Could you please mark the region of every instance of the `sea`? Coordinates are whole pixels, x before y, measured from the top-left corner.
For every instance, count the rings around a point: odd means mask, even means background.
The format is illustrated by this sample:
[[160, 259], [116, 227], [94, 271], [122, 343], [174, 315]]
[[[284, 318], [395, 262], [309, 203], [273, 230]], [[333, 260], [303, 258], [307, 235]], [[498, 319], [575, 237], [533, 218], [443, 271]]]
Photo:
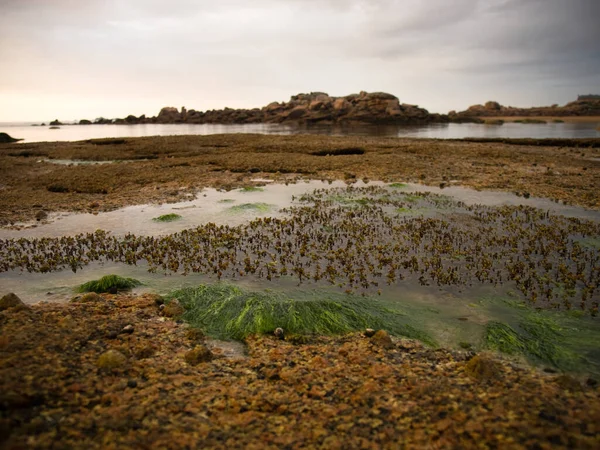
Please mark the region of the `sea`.
[[440, 123], [413, 126], [371, 125], [348, 126], [332, 125], [245, 124], [241, 125], [203, 124], [147, 124], [125, 125], [62, 125], [58, 129], [47, 126], [41, 126], [37, 124], [27, 123], [0, 123], [0, 132], [4, 132], [15, 138], [23, 139], [20, 143], [64, 141], [79, 141], [91, 139], [115, 137], [134, 137], [180, 135], [202, 135], [242, 133], [285, 135], [312, 134], [338, 136], [369, 136], [446, 139], [481, 138], [600, 138], [599, 122], [529, 124], [521, 123], [506, 123], [502, 125]]

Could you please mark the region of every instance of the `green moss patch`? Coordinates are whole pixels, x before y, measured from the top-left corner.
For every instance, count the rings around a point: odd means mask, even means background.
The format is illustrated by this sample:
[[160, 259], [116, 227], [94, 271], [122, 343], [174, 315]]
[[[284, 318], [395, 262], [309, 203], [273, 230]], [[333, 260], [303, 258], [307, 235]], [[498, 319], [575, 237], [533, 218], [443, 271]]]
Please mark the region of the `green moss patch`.
[[113, 292], [123, 290], [127, 290], [141, 285], [141, 282], [133, 278], [126, 278], [115, 275], [107, 275], [99, 279], [87, 282], [81, 285], [77, 288], [77, 292], [93, 292], [98, 293]]
[[247, 186], [249, 187], [244, 187], [239, 190], [242, 192], [248, 192], [246, 193], [253, 192], [260, 192], [264, 191], [264, 189], [259, 187], [251, 186]]
[[342, 334], [367, 328], [384, 329], [394, 335], [418, 339], [430, 345], [435, 344], [428, 334], [406, 323], [408, 319], [404, 315], [384, 307], [375, 300], [351, 295], [320, 292], [293, 296], [268, 290], [256, 291], [246, 290], [230, 284], [218, 283], [178, 290], [170, 294], [169, 298], [176, 298], [185, 309], [183, 318], [193, 326], [202, 329], [209, 335], [223, 339], [243, 339], [250, 335], [260, 333], [271, 333], [278, 327], [283, 328], [287, 334], [316, 334], [323, 335]]
[[162, 215], [160, 216], [152, 219], [153, 221], [158, 222], [171, 222], [179, 220], [183, 217], [182, 216], [174, 213], [173, 213]]
[[272, 206], [268, 204], [258, 202], [260, 203], [246, 203], [230, 207], [228, 210], [234, 213], [238, 213], [248, 211], [261, 212], [267, 212], [271, 210]]
[[393, 183], [389, 185], [388, 186], [388, 187], [396, 189], [402, 189], [408, 187], [408, 185], [404, 183], [395, 182], [397, 183]]

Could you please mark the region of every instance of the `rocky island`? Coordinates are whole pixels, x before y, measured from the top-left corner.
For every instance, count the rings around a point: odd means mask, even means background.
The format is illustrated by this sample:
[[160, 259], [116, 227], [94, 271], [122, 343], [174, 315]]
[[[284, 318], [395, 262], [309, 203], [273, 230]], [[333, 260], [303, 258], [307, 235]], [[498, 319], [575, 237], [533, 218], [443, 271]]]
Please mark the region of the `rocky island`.
[[476, 122], [481, 121], [485, 118], [500, 117], [504, 118], [535, 117], [543, 117], [547, 118], [556, 117], [570, 118], [583, 117], [593, 117], [600, 116], [600, 96], [594, 95], [580, 95], [576, 101], [570, 102], [563, 106], [556, 105], [538, 107], [524, 108], [509, 106], [505, 106], [495, 101], [489, 101], [484, 104], [471, 105], [466, 111], [450, 111], [448, 115], [449, 120], [455, 122]]
[[[415, 105], [401, 103], [397, 97], [391, 94], [381, 92], [369, 93], [363, 91], [358, 94], [353, 94], [342, 97], [334, 97], [322, 92], [315, 92], [293, 95], [288, 102], [273, 102], [261, 108], [245, 109], [226, 108], [218, 110], [199, 111], [182, 107], [181, 111], [174, 107], [163, 107], [157, 116], [151, 117], [130, 115], [121, 119], [110, 120], [101, 118], [95, 122], [99, 124], [111, 123], [122, 124], [158, 123], [223, 124], [277, 123], [328, 124], [418, 124], [447, 121], [447, 116], [430, 113], [426, 110]], [[89, 120], [82, 120], [79, 124], [90, 124]]]

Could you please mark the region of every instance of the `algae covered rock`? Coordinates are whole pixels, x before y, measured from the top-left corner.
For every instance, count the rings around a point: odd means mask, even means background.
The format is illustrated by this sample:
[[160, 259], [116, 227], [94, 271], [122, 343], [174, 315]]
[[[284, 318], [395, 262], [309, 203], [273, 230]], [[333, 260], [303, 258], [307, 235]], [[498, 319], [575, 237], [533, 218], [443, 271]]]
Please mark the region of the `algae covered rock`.
[[74, 298], [73, 301], [75, 301], [83, 303], [91, 303], [102, 302], [104, 299], [98, 294], [94, 292], [90, 292], [83, 295], [79, 297]]
[[202, 362], [210, 361], [213, 355], [205, 345], [201, 344], [195, 346], [193, 350], [188, 351], [185, 355], [185, 360], [188, 364], [192, 365], [196, 365]]
[[479, 381], [485, 381], [487, 382], [497, 380], [501, 378], [503, 372], [500, 364], [488, 355], [483, 354], [479, 354], [470, 359], [468, 363], [465, 366], [465, 373], [466, 373], [473, 378]]
[[121, 369], [125, 367], [127, 363], [127, 357], [119, 351], [111, 349], [101, 354], [96, 363], [97, 367], [102, 370], [109, 371], [117, 369]]
[[389, 334], [384, 330], [379, 330], [371, 337], [371, 341], [376, 345], [385, 348], [392, 348], [394, 345], [392, 340]]
[[173, 299], [167, 304], [166, 304], [163, 310], [163, 315], [167, 317], [176, 318], [182, 315], [185, 311], [177, 299]]
[[6, 310], [10, 308], [19, 307], [27, 307], [23, 302], [17, 295], [13, 293], [9, 293], [0, 298], [0, 311]]

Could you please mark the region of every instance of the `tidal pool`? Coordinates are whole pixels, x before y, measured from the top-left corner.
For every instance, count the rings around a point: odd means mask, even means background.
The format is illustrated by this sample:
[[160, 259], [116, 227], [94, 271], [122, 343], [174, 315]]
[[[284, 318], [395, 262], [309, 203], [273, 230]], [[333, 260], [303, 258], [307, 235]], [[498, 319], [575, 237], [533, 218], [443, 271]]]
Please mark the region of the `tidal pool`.
[[[209, 223], [236, 226], [258, 217], [282, 217], [281, 209], [291, 206], [294, 198], [318, 189], [346, 187], [348, 183], [341, 181], [324, 181], [314, 180], [285, 184], [271, 183], [271, 180], [259, 180], [267, 184], [258, 190], [248, 189], [239, 189], [228, 191], [205, 188], [194, 198], [184, 202], [130, 206], [107, 212], [93, 213], [50, 213], [47, 220], [40, 222], [17, 223], [12, 229], [0, 228], [0, 239], [67, 236], [82, 233], [92, 233], [99, 229], [109, 231], [115, 236], [129, 234], [155, 236], [167, 234]], [[548, 199], [531, 197], [527, 199], [508, 192], [488, 191], [480, 191], [459, 186], [450, 186], [442, 188], [412, 183], [395, 183], [395, 188], [405, 193], [416, 192], [427, 192], [444, 195], [468, 205], [483, 205], [487, 206], [518, 205], [530, 206], [566, 216], [600, 221], [600, 211], [591, 210], [557, 203]], [[169, 214], [177, 214], [183, 217], [175, 222], [157, 222], [152, 219]], [[351, 185], [355, 187], [376, 186], [387, 186], [382, 182], [373, 182], [365, 183], [359, 179]], [[240, 205], [263, 205], [253, 208]]]
[[[144, 284], [132, 292], [154, 291], [164, 295], [182, 287], [226, 281], [253, 291], [276, 290], [298, 299], [329, 297], [342, 304], [345, 298], [380, 304], [394, 315], [404, 328], [434, 344], [473, 349], [489, 348], [519, 355], [565, 370], [598, 371], [600, 332], [597, 319], [600, 294], [599, 213], [533, 198], [527, 199], [506, 193], [478, 192], [458, 187], [440, 189], [405, 184], [323, 182], [312, 181], [284, 186], [271, 183], [258, 189], [242, 189], [226, 192], [206, 190], [196, 199], [176, 204], [132, 207], [96, 215], [71, 214], [32, 229], [4, 230], [0, 244], [0, 283], [3, 292], [14, 292], [28, 302], [68, 300], [78, 284], [112, 273], [140, 280]], [[151, 220], [166, 214], [179, 214], [182, 219], [164, 223]]]

